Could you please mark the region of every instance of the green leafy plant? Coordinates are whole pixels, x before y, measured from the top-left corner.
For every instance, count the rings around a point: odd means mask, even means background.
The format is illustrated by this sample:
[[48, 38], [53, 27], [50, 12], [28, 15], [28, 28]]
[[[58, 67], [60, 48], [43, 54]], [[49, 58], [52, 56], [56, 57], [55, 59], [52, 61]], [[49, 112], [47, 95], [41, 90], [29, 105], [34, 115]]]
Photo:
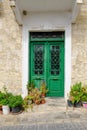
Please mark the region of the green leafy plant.
[[84, 95], [83, 95], [81, 99], [82, 101], [86, 101], [87, 103], [87, 94], [86, 94]]
[[29, 107], [27, 98], [25, 96], [23, 103], [23, 108], [26, 112]]
[[3, 90], [3, 92], [0, 91], [0, 104], [3, 105], [9, 105], [9, 97], [12, 96], [12, 95], [13, 94], [8, 92], [6, 87], [4, 85]]
[[76, 103], [80, 102], [81, 100], [82, 95], [83, 97], [82, 84], [81, 82], [79, 83], [74, 84], [71, 88], [70, 95], [70, 99], [74, 105], [75, 102]]
[[27, 83], [28, 94], [29, 93], [35, 88], [35, 86], [34, 81], [31, 81]]
[[45, 82], [44, 81], [41, 83], [40, 90], [41, 94], [44, 96], [46, 96], [46, 94], [48, 91], [47, 87]]
[[30, 92], [26, 98], [28, 99], [26, 100], [33, 100], [34, 96], [32, 92]]
[[13, 95], [9, 97], [9, 105], [11, 108], [19, 106], [22, 106], [23, 104], [23, 99], [21, 95]]
[[87, 101], [87, 86], [86, 86], [82, 88], [83, 96], [82, 94], [81, 101]]
[[41, 93], [38, 88], [34, 88], [30, 94], [28, 95], [33, 97], [32, 98], [32, 99], [35, 104], [36, 100], [40, 100], [41, 96]]
[[[23, 107], [26, 112], [29, 107], [32, 111], [33, 109], [32, 99], [29, 95], [24, 98]], [[31, 101], [30, 105], [29, 102], [29, 101]]]
[[[40, 87], [39, 88], [35, 88], [35, 85], [33, 80], [31, 83], [30, 81], [27, 85], [28, 91], [28, 96], [26, 96], [24, 100], [25, 100], [24, 103], [25, 110], [27, 107], [28, 109], [28, 105], [31, 105], [31, 107], [33, 103], [38, 104], [40, 104], [42, 101], [42, 94], [47, 95], [45, 94], [49, 91], [48, 90], [44, 81], [42, 82]], [[29, 104], [28, 104], [31, 100], [33, 102]], [[45, 99], [43, 98], [44, 103], [45, 101]]]
[[6, 94], [0, 91], [0, 105], [3, 98], [4, 100], [5, 95]]
[[2, 99], [1, 104], [4, 105], [9, 105], [9, 101], [6, 99]]

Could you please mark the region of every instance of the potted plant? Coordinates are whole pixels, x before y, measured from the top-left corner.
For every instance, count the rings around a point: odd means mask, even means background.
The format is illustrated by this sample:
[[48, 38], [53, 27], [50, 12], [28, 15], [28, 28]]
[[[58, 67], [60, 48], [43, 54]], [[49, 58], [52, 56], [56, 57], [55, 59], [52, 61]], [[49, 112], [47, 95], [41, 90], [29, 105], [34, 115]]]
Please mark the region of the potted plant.
[[12, 113], [17, 113], [21, 112], [23, 103], [23, 99], [21, 95], [13, 95], [9, 97], [9, 105], [12, 109]]
[[0, 111], [2, 114], [2, 102], [1, 102], [4, 97], [4, 92], [3, 94], [0, 90]]
[[33, 97], [32, 93], [31, 91], [31, 93], [27, 95], [24, 99], [27, 101], [28, 105], [32, 104], [33, 102], [34, 95]]
[[1, 98], [0, 103], [2, 107], [2, 111], [4, 115], [5, 115], [9, 114], [10, 110], [9, 106], [8, 103], [9, 105], [8, 99], [5, 94], [6, 93], [1, 93], [3, 94], [0, 94], [2, 96], [2, 100]]
[[9, 114], [10, 110], [9, 103], [9, 98], [12, 94], [8, 92], [6, 87], [3, 87], [4, 91], [5, 92], [0, 92], [0, 103], [2, 106], [3, 115], [4, 114], [6, 115]]
[[35, 87], [34, 81], [31, 81], [27, 83], [28, 95]]
[[41, 98], [41, 93], [39, 89], [38, 88], [34, 88], [29, 95], [30, 98], [31, 96], [33, 103], [38, 104], [36, 102], [38, 101], [39, 102]]
[[1, 102], [2, 106], [2, 110], [4, 115], [6, 115], [10, 113], [10, 109], [8, 100], [4, 98], [4, 100], [3, 98]]
[[41, 102], [41, 98], [39, 97], [35, 100], [35, 104], [39, 105]]
[[69, 99], [67, 99], [67, 105], [70, 107], [74, 106], [73, 102], [72, 102], [73, 100], [73, 96], [69, 96]]
[[44, 104], [46, 102], [45, 98], [41, 98], [41, 104]]
[[81, 98], [83, 94], [82, 87], [82, 83], [81, 82], [79, 83], [74, 84], [71, 88], [69, 100], [70, 100], [74, 107], [82, 107], [80, 106], [82, 105]]
[[84, 108], [87, 108], [87, 94], [84, 94], [82, 97], [82, 103]]
[[87, 86], [82, 88], [83, 94], [81, 98], [83, 107], [86, 108], [87, 108]]
[[29, 107], [27, 98], [25, 96], [23, 103], [23, 108], [26, 112]]
[[47, 92], [48, 92], [48, 90], [46, 86], [46, 82], [45, 84], [44, 80], [41, 84], [40, 88], [41, 96], [41, 97], [45, 97]]
[[29, 107], [32, 111], [33, 109], [33, 103], [30, 97], [28, 96], [27, 95], [24, 99], [23, 103], [23, 107], [26, 112]]

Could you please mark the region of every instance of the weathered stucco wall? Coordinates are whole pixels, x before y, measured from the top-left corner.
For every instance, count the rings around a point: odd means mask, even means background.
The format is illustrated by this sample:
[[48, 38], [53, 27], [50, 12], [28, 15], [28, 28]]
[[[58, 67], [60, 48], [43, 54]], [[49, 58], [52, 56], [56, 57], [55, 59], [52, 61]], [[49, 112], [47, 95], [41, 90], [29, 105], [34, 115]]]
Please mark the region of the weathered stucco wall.
[[84, 83], [85, 84], [87, 84], [87, 0], [84, 0], [84, 4], [82, 6], [81, 11], [78, 18], [75, 25], [74, 23], [72, 26], [72, 84], [80, 81]]
[[21, 48], [22, 50], [21, 41], [21, 34], [22, 30], [21, 32], [21, 26], [20, 28], [15, 19], [15, 18], [14, 14], [9, 4], [9, 0], [4, 0], [1, 6], [0, 21], [0, 89], [2, 89], [3, 85], [7, 85], [5, 86], [9, 89], [8, 90], [14, 93], [21, 93], [22, 91], [22, 59]]

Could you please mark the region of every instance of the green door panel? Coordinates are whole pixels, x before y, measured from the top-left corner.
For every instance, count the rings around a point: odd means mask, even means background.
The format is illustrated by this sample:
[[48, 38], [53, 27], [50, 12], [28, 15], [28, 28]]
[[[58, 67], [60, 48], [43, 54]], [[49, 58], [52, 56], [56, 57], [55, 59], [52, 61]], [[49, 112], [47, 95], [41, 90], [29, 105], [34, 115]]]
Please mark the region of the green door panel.
[[49, 96], [53, 96], [51, 95], [55, 96], [59, 96], [60, 94], [61, 98], [64, 94], [63, 93], [64, 89], [62, 88], [63, 84], [62, 86], [62, 81], [59, 79], [60, 80], [56, 79], [58, 80], [52, 79], [50, 79], [48, 85], [49, 83]]
[[59, 96], [63, 97], [64, 95], [64, 43], [62, 42], [49, 42], [48, 47], [49, 45], [49, 56], [48, 60], [49, 58], [48, 67], [49, 65], [48, 70], [48, 78], [49, 76], [47, 83], [48, 81], [49, 91], [48, 96]]
[[64, 41], [31, 41], [30, 44], [30, 80], [34, 80], [35, 84], [36, 87], [39, 88], [41, 83], [41, 81], [45, 81], [49, 90], [49, 93], [48, 91], [47, 96], [58, 97], [63, 97], [64, 95]]
[[30, 80], [34, 80], [35, 84], [35, 85], [38, 89], [40, 86], [41, 81], [45, 80], [45, 61], [44, 63], [45, 57], [44, 58], [45, 51], [45, 47], [43, 43], [38, 42], [35, 42], [31, 43], [31, 51], [30, 49], [31, 54], [30, 63], [31, 63], [30, 68]]
[[49, 81], [49, 88], [51, 92], [52, 92], [52, 91], [56, 93], [57, 91], [61, 91], [61, 80], [56, 80], [52, 79], [50, 80]]

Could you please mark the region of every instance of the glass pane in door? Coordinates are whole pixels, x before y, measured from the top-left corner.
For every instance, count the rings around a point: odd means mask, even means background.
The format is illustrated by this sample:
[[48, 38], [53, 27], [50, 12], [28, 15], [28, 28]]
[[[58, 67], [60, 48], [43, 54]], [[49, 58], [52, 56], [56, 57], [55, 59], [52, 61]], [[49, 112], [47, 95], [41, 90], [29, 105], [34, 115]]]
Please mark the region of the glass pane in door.
[[50, 66], [51, 70], [50, 68], [50, 74], [53, 75], [59, 75], [60, 73], [60, 46], [56, 45], [52, 45], [50, 46], [51, 56], [51, 61]]
[[37, 75], [35, 74], [39, 75], [43, 75], [44, 71], [43, 60], [44, 62], [44, 57], [43, 53], [44, 49], [43, 51], [43, 45], [34, 45], [34, 74]]

